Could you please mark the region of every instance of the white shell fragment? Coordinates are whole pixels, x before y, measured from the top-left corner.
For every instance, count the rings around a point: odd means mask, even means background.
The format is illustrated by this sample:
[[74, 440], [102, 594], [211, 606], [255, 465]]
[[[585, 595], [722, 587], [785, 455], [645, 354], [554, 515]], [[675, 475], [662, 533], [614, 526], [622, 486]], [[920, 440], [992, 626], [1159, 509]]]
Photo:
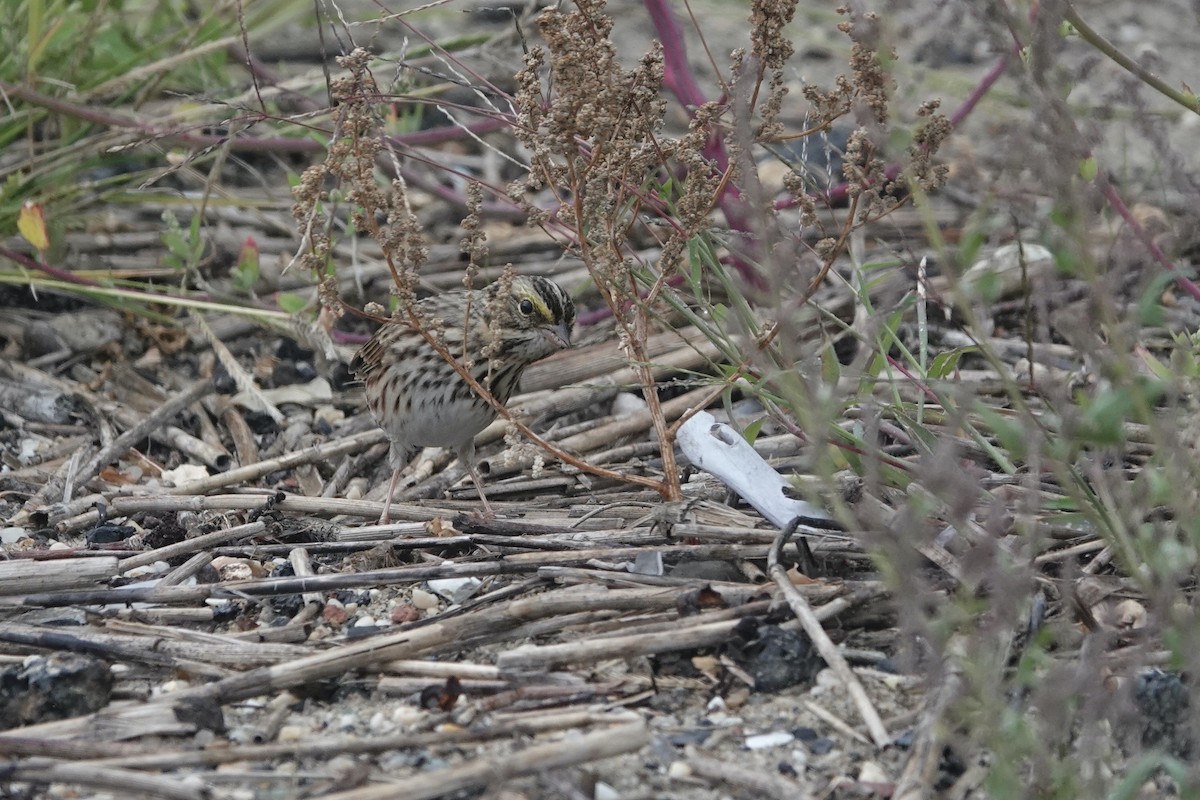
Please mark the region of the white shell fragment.
[[695, 466], [711, 473], [732, 489], [779, 529], [784, 527], [797, 517], [828, 519], [829, 515], [823, 510], [807, 502], [786, 497], [784, 490], [788, 482], [766, 462], [738, 432], [728, 425], [717, 422], [711, 414], [701, 411], [684, 423], [678, 431], [677, 440], [683, 452]]
[[780, 730], [767, 733], [753, 735], [746, 737], [744, 744], [747, 749], [752, 750], [764, 749], [789, 744], [794, 741], [794, 735], [787, 731]]
[[174, 469], [164, 470], [161, 474], [161, 479], [165, 484], [177, 486], [203, 479], [209, 476], [207, 468], [203, 466], [194, 464], [183, 464]]
[[436, 595], [431, 592], [426, 591], [419, 588], [414, 588], [411, 593], [411, 599], [412, 605], [419, 609], [426, 610], [434, 609], [439, 607], [440, 603]]

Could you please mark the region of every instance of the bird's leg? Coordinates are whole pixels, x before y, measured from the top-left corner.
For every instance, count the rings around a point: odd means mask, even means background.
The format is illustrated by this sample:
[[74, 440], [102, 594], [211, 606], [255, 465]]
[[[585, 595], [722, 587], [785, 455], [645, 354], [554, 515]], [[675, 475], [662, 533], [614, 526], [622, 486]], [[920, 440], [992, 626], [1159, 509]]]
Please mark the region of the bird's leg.
[[385, 499], [383, 511], [377, 524], [390, 524], [390, 509], [400, 475], [413, 454], [411, 450], [399, 446], [394, 440], [389, 450], [389, 463], [393, 468], [392, 474]]
[[396, 467], [393, 471], [389, 484], [384, 504], [384, 508], [378, 522], [381, 525], [390, 523], [390, 508], [399, 477], [403, 467]]
[[486, 497], [481, 477], [473, 460], [467, 463], [469, 473], [476, 487], [484, 509], [484, 516], [491, 518], [496, 517], [495, 513]]
[[474, 442], [473, 438], [457, 449], [458, 457], [461, 463], [466, 466], [477, 490], [484, 509], [484, 516], [491, 518], [495, 517], [495, 513], [487, 499], [484, 489], [483, 482], [476, 465]]

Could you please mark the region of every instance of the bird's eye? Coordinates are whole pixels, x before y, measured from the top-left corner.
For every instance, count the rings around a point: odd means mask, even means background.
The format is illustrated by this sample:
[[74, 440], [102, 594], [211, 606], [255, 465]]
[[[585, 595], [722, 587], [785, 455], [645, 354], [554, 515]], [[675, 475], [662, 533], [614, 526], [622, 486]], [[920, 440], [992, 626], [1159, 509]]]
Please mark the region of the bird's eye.
[[534, 311], [534, 305], [531, 300], [526, 298], [521, 300], [518, 307], [521, 314], [528, 316], [532, 315]]

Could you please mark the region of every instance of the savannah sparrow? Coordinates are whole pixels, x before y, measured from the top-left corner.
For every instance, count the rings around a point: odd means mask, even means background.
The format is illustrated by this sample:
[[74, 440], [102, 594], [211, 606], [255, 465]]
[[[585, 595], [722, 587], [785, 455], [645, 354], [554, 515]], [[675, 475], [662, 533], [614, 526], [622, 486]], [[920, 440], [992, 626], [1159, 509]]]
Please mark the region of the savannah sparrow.
[[[399, 473], [417, 448], [427, 446], [455, 447], [460, 461], [468, 468], [486, 511], [491, 512], [474, 460], [474, 437], [494, 419], [495, 412], [409, 322], [406, 316], [400, 315], [385, 323], [352, 359], [351, 370], [363, 380], [370, 411], [391, 440], [390, 459], [393, 472], [380, 522], [386, 524]], [[507, 403], [527, 365], [569, 346], [575, 315], [574, 303], [562, 288], [541, 276], [502, 279], [481, 290], [447, 292], [418, 301], [412, 309], [424, 328], [500, 402]]]

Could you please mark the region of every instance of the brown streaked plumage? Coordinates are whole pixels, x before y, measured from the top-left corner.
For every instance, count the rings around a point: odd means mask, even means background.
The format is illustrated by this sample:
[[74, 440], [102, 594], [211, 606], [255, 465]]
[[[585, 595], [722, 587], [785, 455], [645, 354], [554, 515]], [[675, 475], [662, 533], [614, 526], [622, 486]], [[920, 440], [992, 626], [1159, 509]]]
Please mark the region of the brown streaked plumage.
[[[453, 447], [471, 475], [486, 510], [491, 512], [474, 460], [474, 437], [495, 418], [495, 411], [412, 326], [405, 315], [386, 322], [354, 357], [350, 368], [364, 382], [368, 404], [377, 422], [387, 433], [391, 443], [390, 460], [393, 472], [380, 522], [387, 522], [398, 475], [417, 448], [428, 446]], [[419, 320], [471, 374], [503, 404], [510, 398], [526, 365], [569, 346], [575, 315], [574, 303], [562, 288], [545, 278], [521, 276], [508, 283], [502, 279], [481, 290], [447, 292], [421, 300], [413, 308]]]

